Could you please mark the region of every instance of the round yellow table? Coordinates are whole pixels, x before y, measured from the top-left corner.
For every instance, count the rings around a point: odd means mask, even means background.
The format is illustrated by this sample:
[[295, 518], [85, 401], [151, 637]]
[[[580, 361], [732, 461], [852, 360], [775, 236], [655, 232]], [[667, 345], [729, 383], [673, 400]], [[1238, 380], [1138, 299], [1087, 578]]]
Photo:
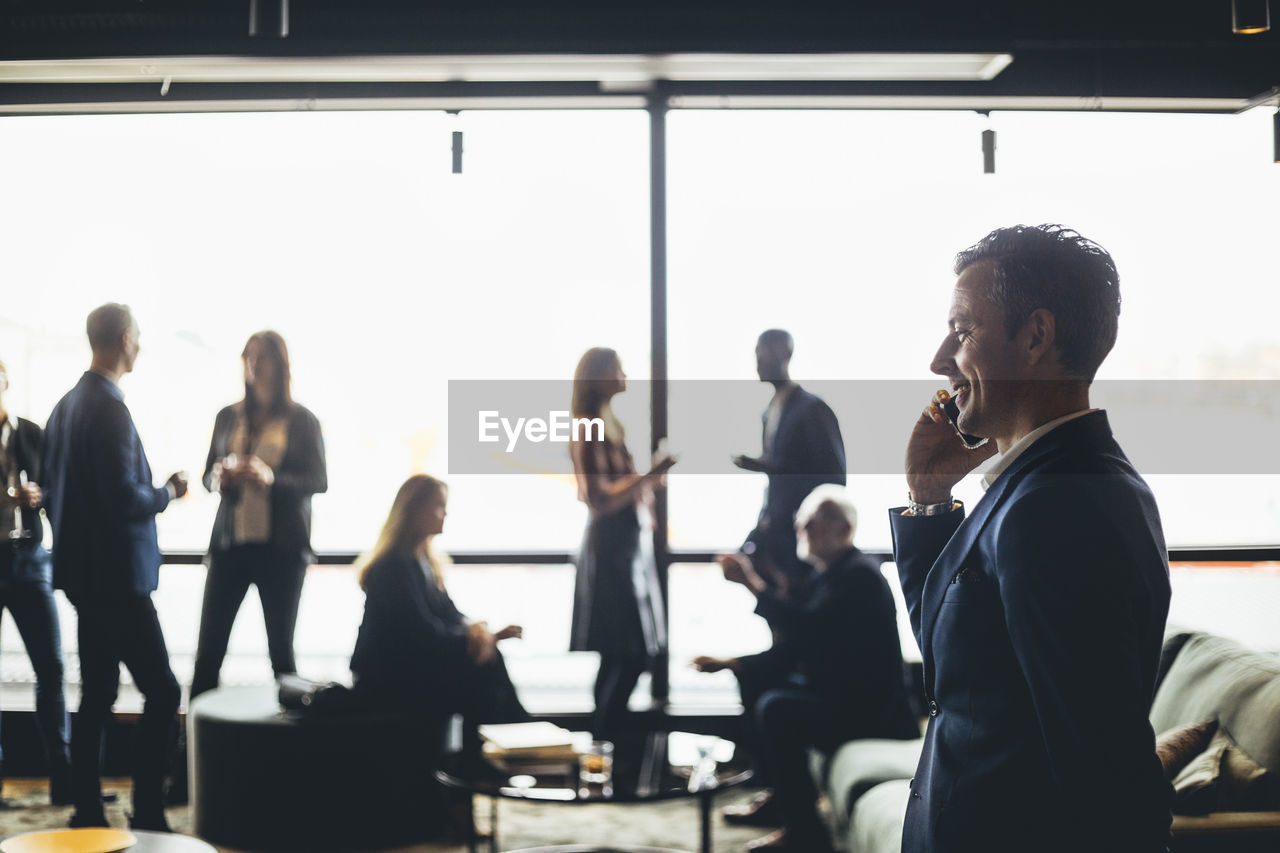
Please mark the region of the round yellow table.
[[178, 834], [107, 828], [79, 828], [32, 832], [8, 837], [0, 842], [0, 853], [117, 853], [122, 850], [131, 853], [217, 853], [215, 848], [198, 839]]

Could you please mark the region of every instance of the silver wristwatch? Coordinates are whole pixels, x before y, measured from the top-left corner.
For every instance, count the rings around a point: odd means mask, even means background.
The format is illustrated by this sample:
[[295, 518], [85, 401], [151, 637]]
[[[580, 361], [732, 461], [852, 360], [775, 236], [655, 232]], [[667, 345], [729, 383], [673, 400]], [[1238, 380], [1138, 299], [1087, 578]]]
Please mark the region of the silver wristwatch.
[[959, 507], [959, 502], [950, 497], [944, 502], [929, 504], [918, 503], [908, 494], [908, 511], [911, 516], [931, 516], [940, 515], [951, 512]]

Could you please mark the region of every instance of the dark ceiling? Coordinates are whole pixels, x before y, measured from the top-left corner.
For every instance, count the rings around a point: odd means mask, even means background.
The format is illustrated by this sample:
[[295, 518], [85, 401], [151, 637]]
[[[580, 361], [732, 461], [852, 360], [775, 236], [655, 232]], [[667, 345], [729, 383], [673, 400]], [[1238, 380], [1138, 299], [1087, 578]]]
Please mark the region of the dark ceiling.
[[[985, 82], [680, 83], [672, 88], [678, 93], [822, 93], [928, 95], [1212, 98], [1248, 99], [1280, 84], [1280, 38], [1275, 31], [1246, 37], [1231, 33], [1231, 0], [1178, 3], [1068, 2], [1062, 3], [955, 0], [951, 2], [843, 2], [728, 0], [542, 0], [483, 0], [409, 3], [402, 0], [290, 0], [288, 38], [248, 37], [250, 0], [0, 0], [0, 60], [190, 55], [339, 56], [348, 54], [573, 53], [657, 54], [675, 52], [789, 53], [881, 51], [996, 51], [1013, 53], [1014, 63], [994, 80]], [[252, 86], [223, 84], [196, 86], [202, 96], [308, 94], [415, 94], [487, 90], [482, 84], [397, 84]], [[136, 84], [0, 84], [0, 98], [9, 103], [88, 97], [126, 99], [140, 95]]]

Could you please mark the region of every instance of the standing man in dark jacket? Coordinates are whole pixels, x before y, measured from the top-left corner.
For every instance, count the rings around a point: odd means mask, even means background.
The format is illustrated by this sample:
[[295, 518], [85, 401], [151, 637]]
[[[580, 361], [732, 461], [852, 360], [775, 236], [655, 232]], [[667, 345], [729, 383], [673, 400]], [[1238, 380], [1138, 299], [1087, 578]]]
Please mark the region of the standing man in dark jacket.
[[86, 326], [92, 353], [91, 367], [56, 406], [48, 421], [44, 459], [47, 510], [53, 529], [54, 581], [77, 609], [82, 697], [72, 732], [72, 767], [75, 810], [71, 826], [107, 826], [101, 803], [101, 757], [103, 730], [117, 695], [120, 663], [126, 665], [145, 700], [137, 732], [133, 771], [133, 828], [168, 831], [161, 798], [168, 752], [181, 690], [169, 666], [168, 653], [151, 596], [157, 586], [160, 557], [154, 516], [187, 492], [187, 477], [175, 472], [161, 488], [154, 487], [150, 467], [117, 381], [132, 370], [139, 351], [139, 330], [128, 307], [109, 302], [90, 313]]
[[801, 545], [813, 567], [813, 577], [798, 594], [785, 598], [769, 587], [746, 559], [737, 560], [724, 570], [726, 578], [746, 586], [757, 598], [756, 612], [776, 627], [779, 639], [764, 653], [725, 660], [700, 656], [693, 664], [702, 671], [731, 670], [740, 676], [745, 669], [774, 674], [755, 696], [741, 680], [745, 717], [753, 748], [759, 752], [763, 780], [774, 789], [772, 800], [757, 799], [748, 812], [725, 812], [734, 822], [785, 827], [748, 845], [749, 850], [782, 849], [812, 853], [831, 850], [830, 840], [816, 810], [817, 793], [807, 765], [809, 747], [831, 752], [843, 742], [858, 738], [914, 739], [920, 732], [909, 706], [893, 596], [877, 562], [860, 552], [852, 543], [857, 521], [857, 512], [840, 487], [823, 486], [813, 492], [800, 507], [796, 519]]
[[36, 718], [50, 769], [50, 800], [57, 805], [71, 802], [67, 711], [65, 701], [60, 627], [51, 584], [49, 555], [42, 545], [43, 534], [39, 511], [43, 498], [40, 484], [43, 480], [41, 465], [43, 431], [36, 423], [11, 415], [4, 406], [3, 395], [9, 388], [7, 369], [0, 363], [0, 558], [0, 610], [7, 607], [22, 638], [36, 676]]
[[[821, 484], [846, 485], [845, 450], [838, 422], [829, 405], [791, 380], [788, 369], [795, 345], [789, 332], [772, 328], [760, 334], [756, 348], [757, 372], [761, 381], [774, 385], [775, 393], [762, 419], [762, 452], [760, 457], [736, 456], [733, 464], [745, 470], [767, 474], [768, 480], [766, 495], [756, 526], [748, 536], [741, 549], [767, 583], [784, 591], [802, 581], [810, 570], [797, 558], [795, 521], [796, 512], [807, 495]], [[723, 566], [734, 555], [720, 558]]]
[[[904, 853], [1123, 851], [1133, 853], [1165, 851], [1169, 839], [1171, 790], [1157, 756], [1148, 715], [1170, 599], [1166, 548], [1154, 496], [1113, 439], [1105, 412], [1089, 407], [1089, 385], [1116, 338], [1120, 299], [1115, 263], [1103, 248], [1062, 226], [1002, 227], [958, 255], [949, 329], [930, 367], [951, 384], [917, 420], [905, 456], [911, 505], [890, 511], [897, 567], [923, 659], [925, 687], [931, 719], [905, 813]], [[997, 450], [1001, 458], [982, 478], [987, 491], [968, 517], [951, 488]], [[955, 428], [990, 441], [978, 450], [967, 449], [939, 409], [953, 397], [960, 413]]]

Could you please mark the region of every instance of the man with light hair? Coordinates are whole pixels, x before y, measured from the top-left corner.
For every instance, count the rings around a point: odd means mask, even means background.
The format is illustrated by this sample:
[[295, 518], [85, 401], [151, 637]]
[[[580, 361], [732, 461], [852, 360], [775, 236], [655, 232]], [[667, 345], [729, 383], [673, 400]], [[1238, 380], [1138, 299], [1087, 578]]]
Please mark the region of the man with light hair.
[[[841, 486], [823, 485], [803, 500], [795, 520], [800, 555], [814, 567], [813, 579], [793, 596], [783, 597], [766, 583], [747, 558], [724, 564], [725, 578], [748, 588], [757, 598], [756, 612], [778, 629], [774, 646], [763, 653], [728, 659], [700, 657], [693, 664], [702, 671], [732, 670], [739, 678], [748, 731], [761, 767], [763, 781], [774, 789], [772, 798], [748, 806], [750, 818], [733, 821], [784, 828], [747, 845], [750, 850], [786, 849], [818, 853], [832, 849], [828, 833], [816, 811], [817, 792], [806, 764], [811, 746], [829, 752], [846, 741], [859, 738], [915, 738], [919, 732], [908, 703], [893, 595], [876, 562], [853, 546], [858, 513]], [[755, 673], [754, 680], [742, 679], [743, 672]]]
[[811, 518], [819, 511], [835, 512], [848, 524], [848, 544], [852, 548], [852, 541], [857, 529], [858, 517], [856, 506], [849, 497], [846, 489], [838, 485], [824, 484], [813, 489], [804, 499], [796, 512], [797, 549], [800, 559], [809, 559], [805, 549], [813, 547], [801, 535], [804, 521]]
[[77, 610], [81, 684], [81, 699], [71, 736], [73, 827], [106, 826], [101, 794], [102, 741], [105, 726], [117, 695], [121, 663], [127, 666], [145, 702], [138, 724], [133, 772], [132, 828], [168, 832], [163, 807], [163, 781], [181, 690], [169, 664], [167, 650], [151, 595], [157, 586], [160, 557], [154, 517], [187, 491], [186, 475], [174, 473], [162, 487], [153, 486], [151, 468], [117, 382], [132, 370], [139, 351], [139, 329], [128, 306], [110, 303], [93, 310], [85, 325], [92, 353], [91, 367], [55, 407], [48, 421], [44, 451], [45, 503], [53, 531], [53, 579]]

